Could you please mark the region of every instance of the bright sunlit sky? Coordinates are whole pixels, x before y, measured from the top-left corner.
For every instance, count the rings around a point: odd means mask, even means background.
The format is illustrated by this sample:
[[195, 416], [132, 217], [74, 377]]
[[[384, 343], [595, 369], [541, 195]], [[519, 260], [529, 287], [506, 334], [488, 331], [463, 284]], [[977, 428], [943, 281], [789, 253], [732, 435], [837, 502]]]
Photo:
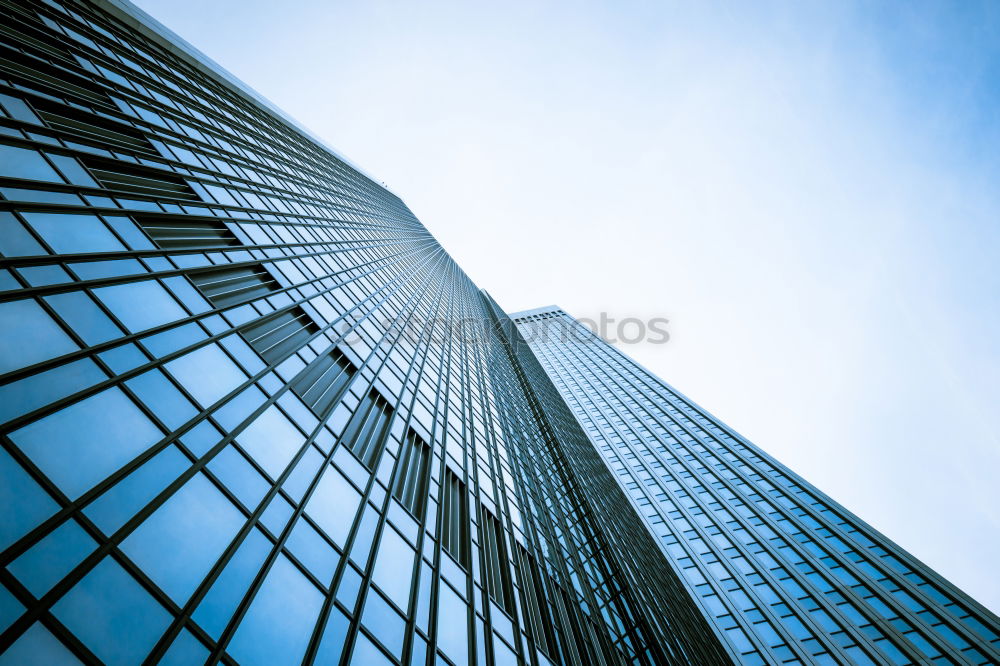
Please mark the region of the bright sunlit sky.
[[626, 346], [628, 353], [987, 605], [1000, 612], [1000, 440], [1000, 352], [1000, 2], [795, 2], [421, 3], [240, 0], [139, 0], [138, 4], [385, 183], [402, 198], [466, 271], [510, 312], [555, 303], [577, 316], [668, 317], [669, 344]]

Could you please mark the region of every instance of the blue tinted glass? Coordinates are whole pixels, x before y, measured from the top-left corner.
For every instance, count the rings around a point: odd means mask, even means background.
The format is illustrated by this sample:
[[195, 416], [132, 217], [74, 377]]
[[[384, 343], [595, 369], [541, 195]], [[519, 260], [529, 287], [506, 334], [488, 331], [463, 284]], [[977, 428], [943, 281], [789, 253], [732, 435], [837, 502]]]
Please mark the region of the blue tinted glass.
[[314, 663], [319, 664], [338, 664], [343, 650], [343, 646], [350, 623], [348, 618], [334, 606], [330, 612], [316, 656]]
[[97, 296], [130, 332], [137, 332], [185, 317], [186, 313], [160, 284], [154, 280], [143, 281], [100, 288], [93, 291]]
[[119, 388], [113, 387], [12, 432], [9, 436], [61, 490], [74, 499], [126, 463], [161, 438], [162, 434]]
[[388, 666], [392, 663], [364, 634], [359, 633], [354, 648], [351, 659], [349, 663], [353, 666], [377, 666], [384, 665]]
[[0, 585], [0, 632], [4, 631], [24, 612], [24, 607], [5, 586]]
[[98, 545], [75, 521], [69, 520], [48, 535], [7, 567], [35, 597], [40, 597], [61, 579]]
[[111, 534], [118, 530], [123, 524], [190, 466], [190, 461], [172, 444], [160, 452], [111, 488], [83, 510], [105, 534]]
[[208, 649], [185, 628], [178, 635], [162, 659], [158, 662], [158, 666], [186, 666], [204, 663], [209, 655]]
[[0, 549], [6, 548], [57, 511], [58, 505], [4, 449], [0, 448], [0, 504], [3, 508], [3, 518], [0, 522]]
[[207, 336], [197, 323], [192, 322], [142, 339], [142, 344], [157, 357], [161, 357], [204, 340]]
[[468, 628], [467, 624], [468, 608], [465, 602], [447, 585], [442, 583], [439, 588], [438, 603], [438, 645], [452, 661], [462, 666], [468, 663]]
[[77, 350], [78, 346], [72, 340], [44, 311], [34, 299], [23, 300], [0, 303], [0, 318], [5, 338], [4, 344], [0, 346], [0, 373], [8, 372]]
[[217, 344], [212, 343], [198, 349], [167, 363], [166, 368], [189, 392], [202, 407], [207, 407], [220, 399], [245, 381], [247, 377], [226, 355]]
[[143, 274], [147, 272], [144, 266], [138, 261], [134, 259], [120, 259], [112, 260], [80, 262], [68, 264], [73, 271], [81, 280], [88, 280], [101, 278]]
[[211, 306], [207, 302], [190, 283], [185, 277], [181, 276], [167, 277], [163, 281], [176, 297], [192, 312], [196, 314], [210, 310]]
[[56, 265], [47, 265], [45, 266], [33, 266], [18, 268], [17, 271], [31, 286], [44, 286], [69, 282], [73, 281], [72, 277], [60, 266]]
[[44, 299], [67, 324], [89, 345], [93, 345], [120, 337], [123, 333], [118, 326], [111, 321], [86, 293], [78, 291], [49, 296]]
[[344, 544], [361, 501], [361, 496], [337, 470], [328, 464], [306, 506], [306, 510], [316, 523], [339, 545]]
[[346, 567], [338, 586], [336, 599], [352, 612], [357, 602], [362, 580], [361, 577], [353, 567]]
[[339, 559], [336, 552], [309, 523], [300, 518], [290, 534], [286, 543], [288, 550], [324, 585], [329, 585]]
[[4, 168], [4, 177], [20, 178], [50, 182], [62, 183], [63, 181], [55, 171], [43, 158], [40, 153], [36, 151], [0, 143], [0, 162]]
[[46, 629], [40, 623], [36, 622], [5, 652], [0, 657], [0, 664], [14, 666], [43, 666], [80, 664], [81, 662]]
[[130, 665], [140, 663], [169, 624], [170, 616], [140, 585], [109, 557], [106, 557], [72, 589], [52, 607], [52, 613], [92, 650], [101, 660], [110, 665]]
[[209, 469], [247, 508], [252, 510], [256, 508], [260, 501], [271, 486], [257, 470], [253, 468], [246, 459], [233, 445], [228, 445], [207, 464]]
[[97, 184], [75, 158], [69, 156], [47, 153], [48, 158], [52, 161], [67, 180], [73, 184], [88, 187], [97, 188]]
[[233, 637], [228, 650], [241, 664], [267, 666], [279, 663], [297, 663], [301, 660], [310, 639], [322, 602], [322, 596], [317, 588], [304, 577], [286, 557], [279, 555], [267, 576]]
[[201, 457], [222, 439], [222, 433], [209, 422], [203, 420], [181, 437], [181, 442], [197, 456]]
[[125, 250], [123, 246], [97, 216], [82, 214], [44, 213], [21, 213], [29, 224], [56, 253], [65, 254], [114, 251]]
[[198, 411], [194, 406], [166, 377], [159, 369], [152, 369], [126, 382], [127, 386], [132, 389], [141, 401], [163, 421], [166, 426], [172, 429], [181, 425], [195, 416]]
[[40, 120], [26, 103], [22, 99], [3, 94], [0, 94], [0, 103], [10, 116], [16, 119], [41, 125], [42, 124]]
[[11, 212], [0, 211], [0, 253], [9, 257], [20, 256], [41, 255], [47, 253], [14, 216]]
[[263, 403], [266, 398], [262, 391], [254, 385], [250, 385], [225, 404], [216, 409], [213, 415], [222, 426], [228, 431], [232, 431]]
[[315, 447], [309, 446], [294, 468], [282, 487], [296, 503], [300, 501], [305, 492], [320, 470], [324, 458]]
[[362, 617], [362, 622], [369, 631], [378, 638], [380, 642], [392, 652], [397, 658], [401, 656], [405, 631], [405, 621], [380, 595], [374, 592], [370, 592], [367, 597]]
[[87, 357], [26, 378], [0, 387], [0, 422], [28, 412], [90, 386], [106, 379], [105, 373]]
[[155, 249], [155, 247], [145, 235], [139, 229], [129, 217], [121, 216], [113, 216], [103, 215], [105, 220], [125, 241], [132, 249], [136, 250]]
[[72, 278], [61, 266], [55, 265], [49, 265], [45, 266], [33, 266], [18, 268], [17, 271], [31, 286], [44, 286], [72, 282]]
[[125, 372], [148, 362], [149, 360], [146, 356], [135, 344], [127, 343], [127, 344], [115, 347], [98, 355], [111, 369], [114, 373], [121, 374]]
[[236, 438], [243, 447], [272, 478], [276, 478], [284, 469], [301, 446], [305, 438], [300, 432], [273, 404], [263, 412]]
[[149, 577], [180, 605], [184, 604], [243, 524], [245, 518], [227, 498], [202, 474], [196, 474], [136, 529], [119, 547], [144, 570]]
[[271, 542], [254, 528], [227, 564], [193, 614], [194, 620], [214, 638], [218, 638], [271, 549]]
[[387, 526], [383, 531], [372, 579], [387, 595], [394, 602], [402, 609], [406, 610], [408, 606], [415, 552], [399, 534]]

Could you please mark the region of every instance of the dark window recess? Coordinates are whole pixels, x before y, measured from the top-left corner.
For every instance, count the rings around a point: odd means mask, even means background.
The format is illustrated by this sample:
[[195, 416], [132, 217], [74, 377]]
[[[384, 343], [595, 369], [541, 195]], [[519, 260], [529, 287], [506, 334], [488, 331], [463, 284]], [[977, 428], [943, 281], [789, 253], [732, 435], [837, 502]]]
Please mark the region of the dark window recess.
[[442, 487], [442, 510], [441, 541], [444, 549], [464, 567], [469, 568], [468, 518], [468, 507], [465, 486], [453, 472], [446, 470]]
[[4, 48], [0, 53], [0, 72], [5, 72], [14, 82], [22, 82], [29, 88], [60, 97], [67, 96], [86, 101], [110, 105], [110, 99], [94, 84], [88, 80], [35, 58]]
[[263, 267], [257, 266], [225, 268], [189, 274], [188, 276], [212, 304], [220, 308], [227, 307], [266, 295], [278, 289], [277, 283]]
[[73, 63], [72, 57], [69, 52], [64, 49], [61, 44], [56, 43], [47, 35], [22, 19], [22, 17], [5, 8], [0, 11], [0, 40], [11, 46], [35, 50], [40, 53], [60, 58], [69, 63]]
[[393, 410], [384, 399], [372, 391], [363, 398], [348, 423], [342, 436], [342, 440], [369, 469], [374, 469], [389, 433], [389, 427]]
[[85, 164], [103, 188], [129, 195], [156, 198], [181, 199], [191, 201], [202, 201], [185, 181], [174, 175], [121, 162], [84, 157], [81, 161]]
[[430, 448], [417, 434], [410, 430], [404, 442], [398, 464], [398, 469], [393, 486], [392, 494], [408, 511], [418, 518], [422, 517], [426, 500], [430, 458]]
[[354, 366], [338, 351], [318, 356], [291, 384], [292, 390], [321, 418], [338, 400], [343, 390], [350, 382], [355, 372]]
[[159, 248], [170, 250], [185, 249], [218, 248], [239, 245], [239, 240], [222, 222], [197, 220], [186, 217], [154, 216], [134, 216], [137, 222]]
[[32, 100], [38, 114], [49, 127], [73, 138], [99, 144], [104, 147], [126, 149], [150, 153], [155, 151], [144, 135], [126, 125], [106, 120], [96, 115], [72, 107], [43, 100]]
[[320, 329], [300, 307], [294, 308], [269, 316], [243, 330], [243, 335], [254, 349], [269, 363], [275, 363], [294, 351], [302, 347], [309, 338]]
[[529, 632], [537, 648], [549, 655], [554, 657], [557, 644], [546, 596], [541, 576], [533, 559], [523, 547], [518, 545], [518, 562], [521, 581], [521, 588], [528, 618]]
[[508, 563], [501, 524], [497, 518], [484, 508], [481, 512], [481, 538], [488, 589], [489, 593], [501, 608], [510, 613], [514, 612], [513, 594]]

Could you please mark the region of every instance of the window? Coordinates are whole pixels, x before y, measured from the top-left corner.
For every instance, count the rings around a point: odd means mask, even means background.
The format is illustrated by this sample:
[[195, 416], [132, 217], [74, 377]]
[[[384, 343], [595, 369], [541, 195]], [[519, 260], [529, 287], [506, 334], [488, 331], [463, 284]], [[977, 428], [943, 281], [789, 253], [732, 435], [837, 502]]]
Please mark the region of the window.
[[162, 433], [119, 388], [113, 387], [102, 392], [78, 402], [11, 433], [10, 437], [55, 484], [73, 500], [77, 497], [152, 445], [162, 437]]
[[267, 408], [238, 435], [237, 440], [271, 478], [277, 478], [302, 446], [305, 438], [289, 419], [273, 405]]
[[19, 256], [43, 255], [47, 253], [24, 227], [12, 213], [0, 210], [0, 253], [8, 257]]
[[509, 613], [513, 613], [514, 609], [513, 597], [502, 527], [498, 519], [484, 508], [481, 512], [481, 536], [488, 592], [492, 596], [499, 606]]
[[526, 614], [528, 618], [529, 632], [537, 648], [548, 654], [553, 655], [556, 643], [541, 576], [533, 559], [523, 547], [518, 545], [518, 561], [523, 597], [526, 603]]
[[236, 267], [196, 273], [188, 276], [215, 307], [226, 307], [269, 294], [277, 289], [277, 283], [263, 267], [259, 266]]
[[469, 563], [468, 528], [468, 510], [465, 486], [451, 470], [446, 470], [442, 487], [442, 512], [441, 541], [443, 548], [457, 560], [463, 567], [468, 567]]
[[272, 664], [297, 663], [301, 661], [312, 634], [323, 600], [321, 593], [285, 556], [280, 555], [268, 573], [232, 639], [228, 651], [240, 664], [268, 666]]
[[375, 565], [372, 575], [374, 581], [383, 592], [400, 608], [406, 610], [408, 606], [412, 579], [415, 551], [396, 531], [387, 525], [383, 530]]
[[361, 501], [361, 496], [347, 480], [334, 467], [327, 465], [324, 472], [306, 505], [306, 511], [319, 527], [325, 531], [337, 545], [341, 545], [345, 543]]
[[373, 470], [389, 433], [389, 424], [393, 409], [377, 394], [373, 391], [367, 394], [361, 401], [344, 431], [342, 440], [369, 469]]
[[177, 176], [159, 171], [135, 166], [119, 161], [108, 161], [86, 156], [82, 161], [102, 187], [126, 194], [157, 198], [173, 198], [199, 202], [200, 199], [186, 182]]
[[183, 606], [244, 522], [244, 517], [228, 499], [201, 473], [194, 476], [141, 524], [121, 545], [121, 549], [158, 585], [179, 605]]
[[72, 340], [41, 307], [34, 299], [26, 299], [0, 303], [0, 320], [3, 324], [4, 344], [0, 346], [0, 374], [19, 369], [55, 357], [75, 351], [79, 348]]
[[266, 318], [243, 330], [243, 334], [252, 347], [269, 363], [274, 363], [302, 347], [309, 338], [320, 329], [316, 325], [301, 308], [295, 307]]
[[152, 216], [140, 216], [136, 218], [139, 224], [159, 248], [166, 249], [219, 248], [240, 244], [232, 233], [222, 222], [191, 219], [186, 217]]
[[404, 442], [399, 461], [397, 473], [393, 486], [393, 495], [408, 511], [419, 519], [423, 514], [427, 493], [427, 481], [429, 470], [430, 448], [410, 429]]
[[52, 613], [91, 649], [102, 662], [109, 664], [133, 664], [142, 662], [169, 624], [171, 616], [119, 565], [107, 556], [62, 598], [52, 607]]
[[212, 343], [190, 352], [167, 363], [165, 367], [189, 392], [202, 407], [207, 407], [220, 399], [246, 381], [246, 375], [225, 353], [217, 344]]
[[57, 173], [46, 161], [39, 152], [6, 144], [0, 143], [0, 161], [4, 168], [4, 176], [9, 177], [59, 183], [63, 182]]
[[319, 416], [323, 416], [338, 400], [343, 390], [350, 382], [355, 372], [355, 368], [343, 354], [336, 350], [330, 353], [319, 356], [291, 384], [292, 390]]
[[21, 213], [28, 223], [57, 253], [62, 254], [122, 251], [126, 249], [97, 216], [84, 214], [42, 213]]
[[131, 333], [137, 332], [186, 317], [186, 313], [169, 293], [156, 280], [146, 280], [95, 289], [94, 293]]

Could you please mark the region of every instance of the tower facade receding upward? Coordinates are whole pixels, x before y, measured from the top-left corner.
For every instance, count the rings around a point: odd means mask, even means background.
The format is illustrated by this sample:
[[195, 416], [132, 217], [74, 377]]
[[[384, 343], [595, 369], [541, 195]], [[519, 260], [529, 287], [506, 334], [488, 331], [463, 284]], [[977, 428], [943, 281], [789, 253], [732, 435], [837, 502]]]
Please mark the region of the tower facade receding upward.
[[399, 198], [187, 44], [124, 0], [0, 1], [0, 664], [343, 664], [399, 666], [627, 665], [761, 663], [987, 663], [998, 658], [996, 617], [614, 349], [584, 335], [547, 343], [527, 333], [538, 322], [579, 326], [555, 307], [510, 316], [469, 278]]

